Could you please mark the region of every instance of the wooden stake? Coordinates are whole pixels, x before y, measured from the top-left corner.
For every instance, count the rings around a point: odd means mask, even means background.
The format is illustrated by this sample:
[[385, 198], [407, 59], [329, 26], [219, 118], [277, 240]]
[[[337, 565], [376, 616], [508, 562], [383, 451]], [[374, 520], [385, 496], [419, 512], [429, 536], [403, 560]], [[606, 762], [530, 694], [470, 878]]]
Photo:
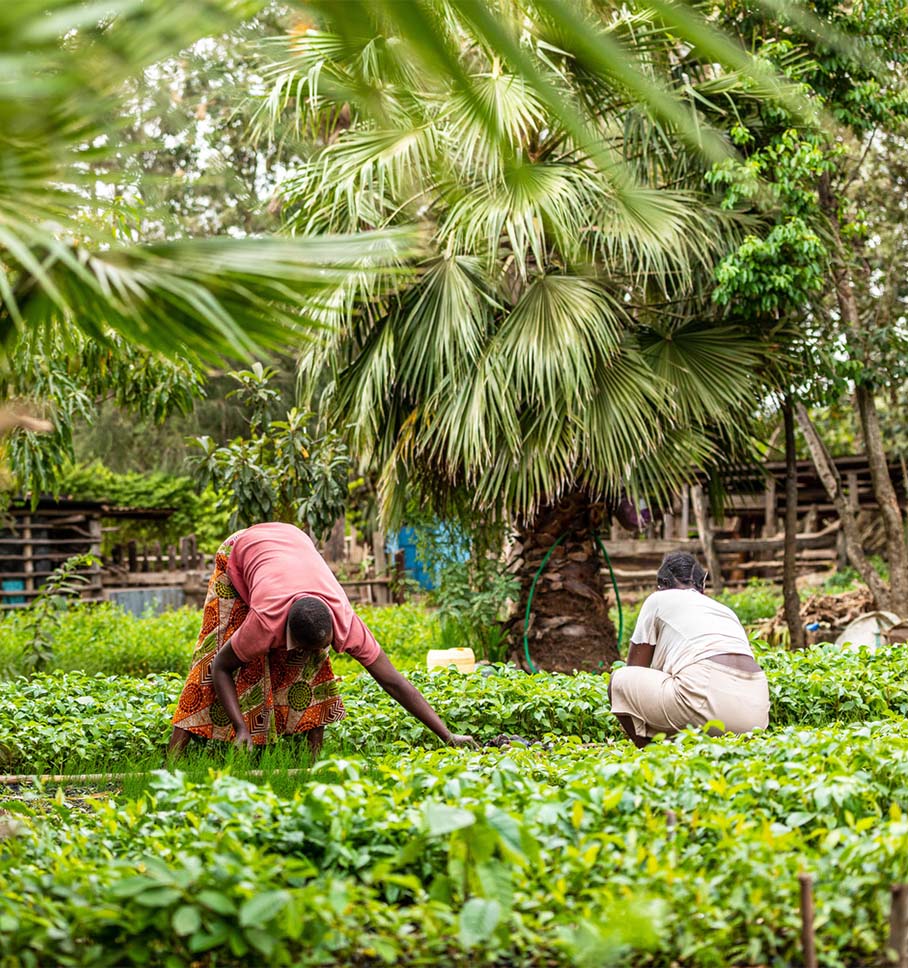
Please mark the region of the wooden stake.
[[799, 875], [800, 889], [800, 907], [802, 923], [802, 948], [805, 968], [818, 968], [815, 948], [814, 927], [814, 907], [812, 889], [812, 878], [810, 874], [803, 873]]
[[908, 968], [908, 884], [900, 883], [892, 886], [891, 893], [890, 929], [887, 955], [887, 959], [891, 959], [895, 954], [895, 960], [889, 962], [900, 968]]

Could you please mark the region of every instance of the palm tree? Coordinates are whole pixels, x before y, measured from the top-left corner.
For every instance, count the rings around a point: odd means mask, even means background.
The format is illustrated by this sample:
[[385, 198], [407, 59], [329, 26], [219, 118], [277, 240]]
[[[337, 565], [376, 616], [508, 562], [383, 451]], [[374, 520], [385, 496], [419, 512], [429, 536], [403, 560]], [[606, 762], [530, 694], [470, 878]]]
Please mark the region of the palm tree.
[[415, 249], [407, 231], [354, 239], [221, 238], [185, 239], [166, 230], [157, 213], [143, 208], [142, 177], [127, 177], [129, 144], [123, 135], [136, 111], [141, 79], [154, 79], [155, 65], [211, 34], [224, 33], [265, 5], [247, 0], [193, 0], [175, 5], [164, 0], [118, 0], [110, 9], [76, 0], [21, 0], [0, 5], [0, 333], [7, 350], [20, 333], [77, 326], [88, 338], [104, 341], [111, 331], [149, 349], [211, 360], [225, 354], [235, 359], [257, 348], [287, 341], [299, 331], [300, 311], [314, 295], [341, 282], [352, 269], [364, 273], [363, 264], [392, 264]]
[[[354, 282], [339, 288], [322, 315], [330, 324], [300, 366], [305, 374], [333, 373], [321, 407], [349, 430], [362, 459], [379, 468], [385, 518], [398, 521], [415, 498], [442, 511], [467, 499], [472, 515], [516, 524], [523, 611], [541, 558], [554, 546], [535, 591], [534, 660], [549, 668], [595, 668], [618, 656], [593, 541], [624, 493], [659, 501], [698, 468], [717, 466], [745, 452], [748, 419], [761, 382], [762, 346], [744, 329], [716, 316], [703, 280], [737, 233], [737, 222], [689, 189], [703, 178], [703, 155], [680, 148], [676, 128], [635, 107], [621, 84], [565, 51], [536, 5], [508, 3], [495, 8], [502, 21], [514, 16], [521, 39], [521, 74], [510, 67], [466, 19], [458, 23], [457, 65], [448, 84], [399, 56], [394, 36], [371, 36], [363, 43], [302, 24], [288, 39], [285, 56], [272, 68], [272, 92], [261, 112], [262, 130], [292, 100], [302, 130], [319, 133], [323, 145], [280, 186], [286, 225], [297, 237], [421, 223], [430, 253], [394, 298], [366, 298]], [[616, 7], [593, 22], [598, 40], [634, 49], [635, 63], [662, 90], [682, 81], [685, 51], [639, 17]], [[582, 128], [563, 122], [538, 91], [553, 90], [558, 104], [592, 107]], [[701, 98], [735, 82], [699, 68]]]

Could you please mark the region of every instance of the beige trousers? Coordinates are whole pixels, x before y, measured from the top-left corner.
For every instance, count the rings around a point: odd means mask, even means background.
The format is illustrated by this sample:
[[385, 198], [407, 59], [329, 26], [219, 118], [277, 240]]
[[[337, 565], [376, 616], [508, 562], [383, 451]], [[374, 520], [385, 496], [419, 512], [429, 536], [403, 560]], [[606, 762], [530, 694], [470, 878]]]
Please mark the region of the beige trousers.
[[699, 727], [710, 721], [719, 721], [727, 732], [740, 733], [768, 726], [769, 700], [767, 679], [763, 672], [744, 672], [707, 660], [702, 660], [687, 667], [675, 676], [647, 667], [624, 667], [615, 671], [611, 679], [612, 713], [631, 716], [638, 737], [651, 737], [660, 733], [671, 735], [689, 726]]

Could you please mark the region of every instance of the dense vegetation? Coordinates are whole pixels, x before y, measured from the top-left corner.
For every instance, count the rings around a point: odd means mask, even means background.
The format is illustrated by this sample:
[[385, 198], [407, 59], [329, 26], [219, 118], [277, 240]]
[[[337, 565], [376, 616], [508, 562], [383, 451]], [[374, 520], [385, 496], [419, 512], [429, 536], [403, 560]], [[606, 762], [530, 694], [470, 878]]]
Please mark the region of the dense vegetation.
[[[137, 756], [161, 765], [173, 707], [182, 684], [181, 675], [161, 674], [140, 678], [57, 672], [0, 682], [0, 767], [9, 772], [92, 771], [106, 766], [130, 770]], [[541, 673], [532, 677], [510, 667], [494, 666], [472, 676], [411, 670], [407, 674], [452, 727], [486, 741], [502, 733], [541, 739], [553, 734], [593, 742], [616, 740], [622, 736], [607, 702], [607, 675], [581, 673], [574, 676]], [[866, 722], [908, 715], [908, 656], [902, 650], [843, 652], [829, 646], [800, 653], [769, 651], [759, 655], [770, 681], [772, 701], [771, 729]], [[417, 720], [407, 716], [367, 675], [346, 676], [341, 685], [349, 717], [329, 729], [328, 750], [340, 753], [384, 751], [390, 743], [433, 744], [435, 739]]]
[[[46, 669], [132, 676], [171, 672], [185, 674], [200, 625], [200, 612], [187, 608], [154, 616], [138, 617], [109, 604], [70, 607], [48, 633], [53, 652]], [[356, 608], [399, 668], [423, 668], [428, 649], [465, 645], [473, 647], [477, 655], [482, 655], [486, 640], [474, 638], [475, 595], [454, 603], [444, 602], [448, 609], [435, 612], [415, 603], [389, 608], [360, 605]], [[28, 669], [26, 658], [33, 632], [25, 612], [11, 612], [0, 618], [0, 678], [23, 673]], [[718, 595], [719, 599], [734, 610], [745, 625], [773, 616], [781, 601], [778, 591], [771, 585], [756, 583], [742, 591]], [[640, 603], [624, 604], [625, 648], [633, 629]], [[358, 663], [344, 656], [333, 658], [337, 674], [349, 674], [361, 671]], [[445, 626], [457, 620], [459, 633], [455, 638]]]
[[[58, 631], [53, 672], [0, 681], [0, 768], [5, 772], [122, 773], [86, 797], [86, 779], [56, 789], [26, 786], [0, 794], [0, 821], [17, 826], [0, 859], [0, 965], [189, 965], [211, 952], [212, 964], [237, 967], [264, 958], [269, 964], [624, 965], [718, 968], [729, 964], [788, 964], [798, 959], [797, 874], [804, 869], [816, 876], [817, 930], [824, 964], [843, 968], [871, 961], [885, 939], [890, 884], [907, 876], [908, 652], [841, 652], [828, 645], [797, 654], [757, 647], [772, 684], [771, 730], [751, 737], [712, 739], [697, 733], [637, 753], [620, 735], [607, 700], [607, 675], [527, 675], [502, 665], [469, 675], [422, 672], [426, 649], [440, 643], [438, 616], [417, 606], [362, 611], [389, 651], [452, 727], [471, 731], [484, 743], [504, 732], [542, 741], [527, 748], [446, 751], [349, 660], [340, 660], [348, 719], [329, 728], [323, 758], [310, 769], [301, 748], [285, 741], [259, 759], [228, 749], [190, 754], [176, 773], [160, 772], [173, 708], [198, 616], [188, 610], [141, 620], [106, 607], [74, 609]], [[21, 617], [12, 614], [0, 626], [8, 668], [22, 643]]]
[[857, 727], [792, 728], [752, 738], [712, 740], [695, 735], [636, 754], [626, 743], [584, 748], [570, 740], [548, 750], [394, 752], [371, 760], [326, 760], [288, 797], [226, 774], [195, 783], [180, 774], [160, 773], [147, 792], [125, 802], [102, 798], [83, 803], [60, 796], [48, 806], [11, 801], [24, 826], [0, 863], [5, 885], [0, 907], [0, 959], [11, 965], [187, 965], [210, 950], [220, 965], [241, 965], [263, 957], [271, 964], [439, 964], [604, 965], [628, 948], [627, 964], [704, 966], [798, 963], [797, 873], [805, 869], [815, 874], [819, 946], [825, 966], [855, 966], [878, 954], [886, 934], [889, 884], [906, 876], [908, 730], [902, 720]]

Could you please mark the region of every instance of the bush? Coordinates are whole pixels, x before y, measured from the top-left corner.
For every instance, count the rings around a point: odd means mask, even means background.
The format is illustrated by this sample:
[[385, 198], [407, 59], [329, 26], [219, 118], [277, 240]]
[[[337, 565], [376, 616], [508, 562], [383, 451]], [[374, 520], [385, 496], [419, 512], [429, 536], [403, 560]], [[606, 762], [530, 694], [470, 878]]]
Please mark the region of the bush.
[[748, 626], [775, 615], [783, 601], [782, 591], [773, 584], [753, 578], [741, 592], [723, 592], [715, 596], [716, 600], [726, 605], [734, 611], [743, 625]]
[[[79, 670], [91, 674], [143, 676], [152, 673], [175, 672], [185, 675], [188, 671], [192, 653], [199, 633], [201, 612], [187, 608], [166, 612], [156, 616], [138, 617], [111, 604], [71, 606], [53, 633], [53, 656], [48, 668], [63, 671]], [[13, 611], [0, 618], [0, 675], [7, 677], [24, 672], [24, 658], [29, 634], [25, 612]]]

